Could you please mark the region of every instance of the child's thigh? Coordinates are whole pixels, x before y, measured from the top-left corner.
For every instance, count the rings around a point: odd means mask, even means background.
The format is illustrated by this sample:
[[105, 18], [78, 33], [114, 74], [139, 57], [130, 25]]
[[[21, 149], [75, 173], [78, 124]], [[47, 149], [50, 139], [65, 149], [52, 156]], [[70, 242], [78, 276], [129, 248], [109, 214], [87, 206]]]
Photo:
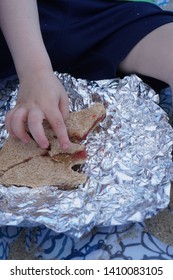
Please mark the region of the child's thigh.
[[173, 78], [173, 57], [172, 53], [173, 47], [173, 22], [161, 26], [151, 32], [138, 42], [135, 46], [121, 63], [119, 67], [122, 72], [127, 73], [138, 73], [144, 75], [150, 76], [161, 80], [165, 82], [170, 84], [170, 82]]

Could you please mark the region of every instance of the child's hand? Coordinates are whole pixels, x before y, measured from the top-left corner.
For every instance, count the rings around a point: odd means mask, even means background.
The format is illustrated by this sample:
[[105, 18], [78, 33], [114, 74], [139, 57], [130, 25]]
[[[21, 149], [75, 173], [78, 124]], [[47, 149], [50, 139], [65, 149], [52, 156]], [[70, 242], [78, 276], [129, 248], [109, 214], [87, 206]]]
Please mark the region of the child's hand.
[[17, 102], [15, 107], [7, 114], [6, 121], [6, 126], [8, 131], [14, 136], [18, 137], [22, 141], [26, 143], [31, 139], [25, 128], [27, 122], [28, 127], [32, 136], [39, 145], [39, 146], [43, 148], [47, 148], [49, 144], [47, 137], [45, 135], [42, 123], [44, 119], [47, 119], [56, 134], [60, 144], [65, 151], [70, 146], [70, 142], [67, 133], [66, 127], [64, 121], [67, 119], [69, 110], [68, 96], [62, 85], [53, 72], [42, 71], [42, 73], [36, 74], [27, 75], [20, 81], [19, 92]]

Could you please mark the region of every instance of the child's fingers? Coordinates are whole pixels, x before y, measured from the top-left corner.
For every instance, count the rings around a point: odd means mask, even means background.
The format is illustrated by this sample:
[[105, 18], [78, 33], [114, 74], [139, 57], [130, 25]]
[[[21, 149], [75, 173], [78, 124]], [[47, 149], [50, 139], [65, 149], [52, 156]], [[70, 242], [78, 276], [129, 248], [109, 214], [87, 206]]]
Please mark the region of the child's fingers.
[[9, 132], [13, 135], [14, 135], [22, 141], [22, 142], [27, 143], [30, 139], [30, 137], [26, 131], [25, 125], [27, 118], [27, 110], [24, 108], [20, 107], [15, 110], [12, 111], [7, 118], [7, 125], [9, 129]]
[[16, 109], [13, 109], [11, 110], [6, 114], [5, 125], [8, 132], [13, 136], [15, 136], [15, 135], [12, 129], [11, 124], [11, 119], [13, 114], [15, 110]]
[[62, 149], [66, 150], [68, 149], [70, 145], [70, 141], [68, 136], [66, 126], [64, 122], [63, 118], [60, 111], [58, 110], [57, 110], [49, 112], [46, 116], [55, 133], [62, 148]]
[[28, 114], [28, 127], [34, 139], [38, 144], [41, 148], [48, 148], [49, 144], [48, 140], [45, 134], [43, 127], [43, 122], [44, 116], [42, 112], [37, 108], [30, 110]]
[[62, 96], [59, 103], [59, 108], [61, 113], [64, 120], [67, 120], [69, 113], [69, 103], [68, 96], [64, 94], [63, 96], [62, 94]]

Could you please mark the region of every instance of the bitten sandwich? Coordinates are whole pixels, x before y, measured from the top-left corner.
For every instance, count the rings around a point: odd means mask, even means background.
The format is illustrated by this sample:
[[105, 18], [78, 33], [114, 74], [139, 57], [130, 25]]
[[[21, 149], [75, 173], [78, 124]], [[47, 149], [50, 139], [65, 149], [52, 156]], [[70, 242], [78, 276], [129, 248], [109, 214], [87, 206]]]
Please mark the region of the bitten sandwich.
[[106, 114], [104, 106], [99, 103], [95, 103], [89, 108], [76, 112], [70, 113], [66, 124], [69, 137], [72, 142], [71, 147], [65, 152], [61, 149], [55, 134], [48, 122], [44, 121], [43, 125], [50, 144], [48, 149], [41, 149], [33, 139], [27, 144], [22, 143], [20, 140], [9, 136], [5, 142], [3, 147], [0, 152], [0, 184], [7, 186], [15, 185], [18, 186], [26, 186], [32, 188], [42, 186], [56, 186], [65, 189], [71, 189], [76, 187], [85, 182], [87, 178], [86, 174], [81, 173], [75, 170], [74, 166], [77, 166], [85, 163], [87, 158], [86, 147], [80, 142], [86, 138], [88, 134], [92, 132], [104, 118]]

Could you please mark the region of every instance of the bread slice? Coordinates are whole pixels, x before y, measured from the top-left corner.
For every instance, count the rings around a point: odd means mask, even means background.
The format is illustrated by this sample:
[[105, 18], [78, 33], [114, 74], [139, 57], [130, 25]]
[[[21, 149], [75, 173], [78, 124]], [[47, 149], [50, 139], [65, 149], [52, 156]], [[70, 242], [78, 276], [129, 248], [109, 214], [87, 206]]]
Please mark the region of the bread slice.
[[[86, 175], [75, 171], [72, 168], [74, 162], [67, 160], [63, 159], [55, 162], [50, 157], [46, 156], [39, 156], [33, 158], [27, 162], [24, 162], [6, 171], [1, 178], [1, 184], [8, 186], [12, 185], [32, 187], [33, 188], [43, 186], [56, 186], [60, 188], [67, 189], [71, 189], [76, 187], [82, 184], [86, 181]], [[81, 160], [75, 160], [75, 164], [81, 164]]]
[[43, 155], [44, 155], [48, 152], [45, 150], [40, 148], [35, 141], [31, 139], [30, 143], [25, 144], [18, 139], [11, 136], [9, 136], [5, 142], [0, 152], [0, 174], [2, 174], [7, 170], [12, 167], [21, 163], [27, 161], [33, 157]]
[[58, 139], [52, 139], [52, 141], [50, 141], [50, 151], [48, 152], [49, 154], [52, 159], [58, 155], [61, 154], [61, 155], [63, 154], [70, 155], [75, 154], [81, 152], [83, 152], [85, 149], [85, 145], [75, 143], [71, 143], [71, 145], [69, 149], [65, 152], [61, 149], [60, 145], [57, 140]]
[[[72, 112], [69, 114], [69, 118], [67, 119], [66, 124], [68, 135], [71, 141], [76, 143], [80, 143], [82, 140], [86, 139], [87, 135], [92, 132], [105, 117], [106, 115], [106, 111], [104, 106], [100, 103], [94, 103], [94, 104], [90, 106], [90, 107], [77, 112]], [[56, 138], [56, 136], [50, 125], [47, 121], [44, 121], [43, 125], [47, 137], [50, 142], [54, 138]]]
[[88, 134], [92, 132], [105, 117], [106, 115], [105, 107], [100, 103], [95, 103], [88, 108], [77, 112], [74, 112], [70, 113], [69, 117], [66, 123], [68, 134], [72, 142], [76, 142], [78, 143], [86, 138]]
[[84, 164], [87, 158], [87, 155], [85, 145], [79, 144], [98, 124], [105, 116], [105, 109], [102, 104], [96, 103], [89, 108], [76, 112], [71, 113], [66, 123], [69, 136], [70, 139], [76, 142], [71, 144], [71, 147], [64, 153], [59, 144], [56, 135], [47, 121], [44, 121], [43, 125], [50, 144], [49, 149], [42, 149], [37, 145], [33, 139], [28, 144], [24, 144], [20, 141], [10, 136], [6, 141], [0, 152], [0, 184], [8, 186], [13, 185], [34, 187], [48, 185], [52, 185], [67, 189], [77, 187], [77, 185], [84, 183], [87, 178], [85, 174], [80, 173], [72, 167], [77, 165]]

